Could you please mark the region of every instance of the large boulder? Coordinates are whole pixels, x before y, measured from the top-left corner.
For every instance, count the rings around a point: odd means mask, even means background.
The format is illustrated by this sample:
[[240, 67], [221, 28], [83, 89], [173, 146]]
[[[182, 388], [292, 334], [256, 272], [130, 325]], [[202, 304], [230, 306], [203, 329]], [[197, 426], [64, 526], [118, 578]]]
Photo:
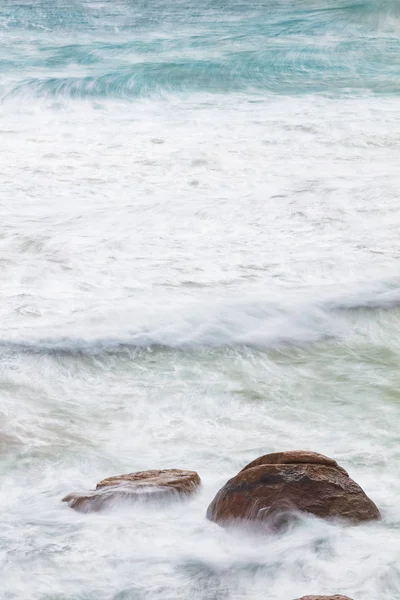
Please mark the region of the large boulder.
[[86, 494], [69, 494], [63, 500], [72, 508], [81, 512], [87, 512], [98, 511], [118, 502], [135, 502], [168, 499], [176, 497], [184, 497], [194, 492], [200, 485], [201, 481], [199, 475], [193, 471], [173, 469], [165, 470], [151, 470], [110, 477], [99, 482], [95, 490]]
[[309, 595], [298, 599], [299, 600], [353, 600], [349, 598], [350, 597], [339, 595], [327, 596], [323, 596], [317, 595], [319, 596], [313, 595]]
[[323, 518], [337, 518], [357, 523], [381, 518], [379, 511], [373, 502], [366, 495], [359, 485], [352, 480], [344, 469], [331, 458], [309, 451], [291, 451], [265, 455], [253, 461], [227, 482], [217, 494], [207, 510], [207, 518], [221, 525], [225, 525], [237, 520], [264, 521], [275, 527], [279, 528], [297, 513], [310, 513]]

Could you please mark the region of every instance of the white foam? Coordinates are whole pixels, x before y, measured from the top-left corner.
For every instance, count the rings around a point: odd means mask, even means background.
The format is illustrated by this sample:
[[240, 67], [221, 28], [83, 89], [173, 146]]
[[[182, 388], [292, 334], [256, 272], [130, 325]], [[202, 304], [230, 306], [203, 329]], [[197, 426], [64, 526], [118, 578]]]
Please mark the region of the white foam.
[[[0, 426], [3, 433], [0, 493], [0, 555], [4, 598], [149, 599], [203, 598], [291, 600], [304, 594], [341, 592], [360, 600], [392, 600], [400, 595], [399, 567], [398, 370], [399, 359], [398, 274], [399, 244], [398, 177], [398, 100], [367, 98], [337, 100], [312, 97], [291, 99], [198, 97], [124, 104], [116, 102], [43, 104], [30, 98], [4, 104], [0, 123], [3, 179], [1, 208], [1, 302]], [[205, 509], [219, 486], [256, 455], [291, 448], [308, 448], [336, 457], [383, 510], [383, 522], [350, 529], [307, 519], [292, 531], [272, 539], [224, 531], [205, 521]], [[59, 501], [66, 493], [91, 487], [108, 475], [156, 467], [197, 468], [205, 484], [200, 496], [184, 507], [164, 507], [159, 511], [118, 509], [104, 515], [77, 515]], [[139, 351], [103, 354], [96, 347], [122, 343], [146, 347]]]

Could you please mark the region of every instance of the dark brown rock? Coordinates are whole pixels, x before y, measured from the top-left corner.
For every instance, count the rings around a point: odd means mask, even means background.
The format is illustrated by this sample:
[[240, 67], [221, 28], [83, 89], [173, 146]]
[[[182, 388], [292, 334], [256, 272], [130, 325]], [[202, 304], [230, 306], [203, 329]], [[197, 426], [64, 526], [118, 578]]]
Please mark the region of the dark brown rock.
[[89, 512], [98, 511], [114, 503], [122, 501], [135, 502], [168, 499], [175, 497], [184, 497], [194, 492], [200, 485], [201, 481], [199, 476], [196, 472], [176, 469], [168, 469], [166, 470], [152, 470], [110, 477], [99, 482], [94, 491], [84, 495], [76, 494], [70, 494], [62, 499], [72, 508], [81, 512]]
[[350, 597], [340, 595], [326, 596], [321, 596], [309, 595], [298, 599], [299, 600], [353, 600], [349, 598]]
[[309, 451], [287, 451], [285, 452], [273, 453], [261, 456], [250, 463], [241, 470], [241, 472], [253, 467], [265, 464], [316, 464], [329, 466], [335, 468], [348, 476], [348, 473], [334, 460], [324, 455]]
[[362, 522], [380, 518], [379, 510], [363, 491], [334, 460], [316, 453], [305, 451], [291, 451], [265, 455], [250, 463], [224, 486], [217, 494], [207, 510], [207, 518], [222, 525], [238, 520], [264, 521], [275, 527], [279, 528], [298, 512], [311, 513], [322, 518], [337, 518], [355, 522]]

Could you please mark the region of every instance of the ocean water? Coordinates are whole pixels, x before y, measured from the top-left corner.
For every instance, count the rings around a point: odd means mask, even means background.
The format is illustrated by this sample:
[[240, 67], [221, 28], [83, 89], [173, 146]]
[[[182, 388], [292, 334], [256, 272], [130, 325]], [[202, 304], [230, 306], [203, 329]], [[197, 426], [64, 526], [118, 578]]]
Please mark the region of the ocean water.
[[[396, 0], [97, 0], [1, 0], [0, 13], [0, 600], [291, 600], [310, 593], [343, 593], [357, 600], [398, 600], [400, 596], [400, 166], [400, 2]], [[306, 448], [337, 458], [381, 509], [383, 521], [352, 527], [307, 517], [284, 533], [266, 537], [247, 530], [224, 530], [205, 519], [206, 508], [218, 489], [245, 464], [265, 452]], [[116, 507], [102, 514], [77, 514], [60, 501], [69, 492], [91, 489], [103, 477], [144, 469], [174, 467], [198, 470], [203, 482], [202, 491], [187, 503], [157, 507]]]

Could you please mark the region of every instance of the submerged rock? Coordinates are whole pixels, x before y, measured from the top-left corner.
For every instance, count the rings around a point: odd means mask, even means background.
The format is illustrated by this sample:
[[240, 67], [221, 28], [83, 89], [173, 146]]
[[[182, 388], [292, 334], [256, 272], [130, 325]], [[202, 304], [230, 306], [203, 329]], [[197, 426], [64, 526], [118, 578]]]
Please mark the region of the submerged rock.
[[87, 494], [69, 494], [63, 500], [72, 508], [81, 512], [89, 512], [98, 511], [112, 504], [123, 501], [134, 502], [168, 499], [175, 497], [183, 497], [193, 493], [200, 485], [201, 481], [197, 472], [177, 469], [168, 469], [164, 470], [152, 470], [133, 473], [110, 477], [99, 482], [94, 491]]
[[251, 462], [226, 484], [217, 494], [207, 510], [207, 518], [223, 526], [235, 520], [266, 521], [274, 528], [279, 528], [295, 516], [297, 512], [310, 513], [323, 518], [339, 518], [354, 522], [362, 522], [381, 518], [379, 510], [364, 492], [334, 460], [323, 455], [307, 451], [291, 451], [265, 455]]
[[323, 596], [317, 595], [319, 596], [313, 595], [309, 595], [298, 599], [299, 600], [353, 600], [349, 598], [350, 597], [339, 595], [327, 596]]

